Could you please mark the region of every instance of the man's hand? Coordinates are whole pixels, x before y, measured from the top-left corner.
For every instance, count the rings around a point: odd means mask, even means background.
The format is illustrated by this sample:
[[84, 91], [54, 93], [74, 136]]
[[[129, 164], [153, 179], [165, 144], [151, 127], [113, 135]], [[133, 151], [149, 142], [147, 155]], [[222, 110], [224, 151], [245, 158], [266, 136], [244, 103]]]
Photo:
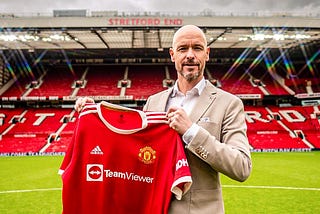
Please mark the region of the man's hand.
[[192, 122], [189, 118], [187, 114], [183, 108], [172, 107], [168, 109], [167, 115], [169, 123], [169, 126], [175, 130], [180, 134], [182, 135], [192, 126]]
[[94, 103], [94, 100], [92, 98], [88, 97], [81, 97], [77, 99], [75, 105], [74, 104], [74, 109], [78, 112], [80, 112], [82, 110], [86, 103]]

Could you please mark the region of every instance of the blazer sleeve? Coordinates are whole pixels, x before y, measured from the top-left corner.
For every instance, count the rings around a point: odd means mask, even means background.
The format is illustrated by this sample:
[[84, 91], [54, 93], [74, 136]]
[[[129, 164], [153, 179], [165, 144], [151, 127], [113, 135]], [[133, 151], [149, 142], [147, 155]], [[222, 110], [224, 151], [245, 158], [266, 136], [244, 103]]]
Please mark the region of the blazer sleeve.
[[187, 149], [189, 150], [211, 166], [216, 171], [220, 172], [233, 179], [239, 181], [245, 181], [250, 175], [252, 167], [249, 143], [246, 133], [247, 127], [245, 121], [244, 107], [242, 101], [236, 97], [230, 96], [221, 96], [220, 101], [216, 100], [214, 105], [202, 116], [213, 121], [209, 122], [207, 121], [203, 122], [199, 121], [197, 123], [201, 128], [191, 142], [187, 145]]

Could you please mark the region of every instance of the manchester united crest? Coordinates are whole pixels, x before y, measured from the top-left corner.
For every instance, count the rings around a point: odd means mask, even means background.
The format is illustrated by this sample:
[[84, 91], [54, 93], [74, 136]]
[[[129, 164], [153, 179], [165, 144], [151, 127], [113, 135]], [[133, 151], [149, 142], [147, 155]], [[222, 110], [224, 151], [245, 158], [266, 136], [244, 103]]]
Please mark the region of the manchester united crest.
[[151, 148], [150, 146], [148, 146], [141, 148], [139, 151], [139, 160], [146, 164], [151, 164], [155, 161], [156, 157], [156, 151]]

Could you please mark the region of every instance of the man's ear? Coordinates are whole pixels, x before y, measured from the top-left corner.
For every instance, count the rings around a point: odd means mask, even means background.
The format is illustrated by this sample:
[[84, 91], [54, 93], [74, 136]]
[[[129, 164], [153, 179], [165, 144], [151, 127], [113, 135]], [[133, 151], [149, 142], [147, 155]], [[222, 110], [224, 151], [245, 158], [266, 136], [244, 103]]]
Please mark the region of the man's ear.
[[207, 47], [206, 53], [207, 57], [206, 55], [206, 61], [209, 61], [210, 47]]
[[172, 47], [171, 49], [170, 47], [169, 52], [171, 59], [171, 61], [174, 62], [175, 61], [174, 58], [174, 51]]

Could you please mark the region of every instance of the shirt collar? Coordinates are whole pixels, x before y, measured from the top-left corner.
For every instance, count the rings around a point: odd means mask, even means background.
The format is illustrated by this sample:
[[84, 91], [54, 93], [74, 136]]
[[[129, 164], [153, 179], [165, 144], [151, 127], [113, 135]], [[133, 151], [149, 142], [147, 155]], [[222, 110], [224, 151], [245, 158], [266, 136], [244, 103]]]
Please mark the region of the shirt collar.
[[[186, 93], [190, 92], [196, 95], [200, 95], [204, 89], [205, 87], [205, 79], [203, 78], [197, 83], [198, 84]], [[172, 96], [173, 97], [175, 97], [179, 91], [181, 93], [178, 87], [178, 81], [176, 81], [173, 87]]]

